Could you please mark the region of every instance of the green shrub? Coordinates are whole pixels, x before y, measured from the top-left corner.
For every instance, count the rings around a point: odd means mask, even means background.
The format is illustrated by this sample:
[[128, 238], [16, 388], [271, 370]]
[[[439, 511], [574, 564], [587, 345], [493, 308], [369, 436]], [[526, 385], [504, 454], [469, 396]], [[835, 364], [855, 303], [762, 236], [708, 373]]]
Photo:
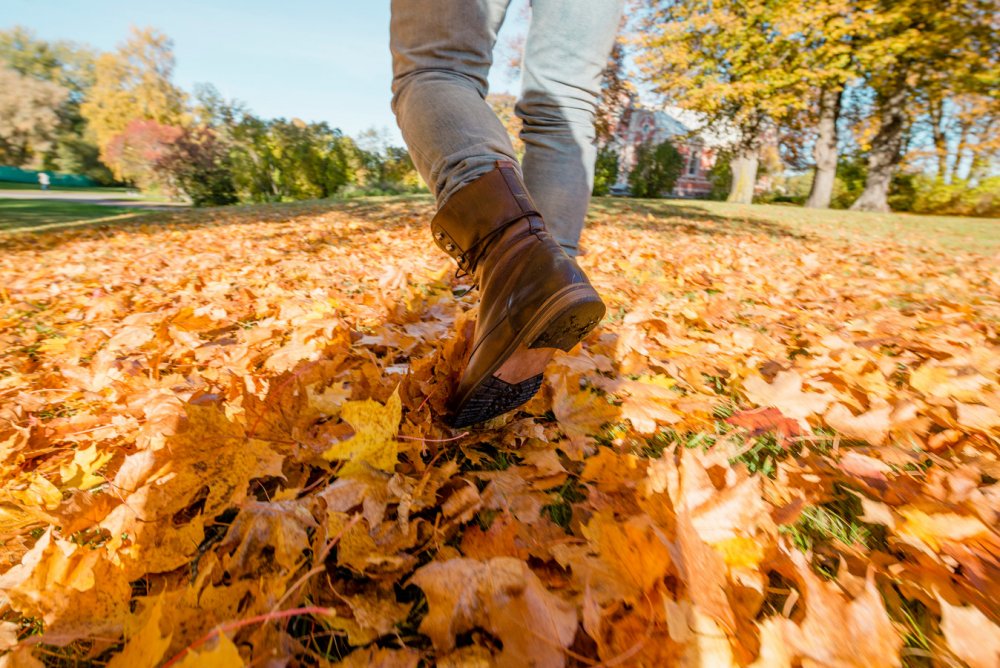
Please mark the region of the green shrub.
[[[864, 190], [867, 173], [867, 164], [862, 156], [850, 156], [840, 160], [838, 164], [831, 207], [835, 209], [848, 209]], [[888, 203], [893, 211], [904, 212], [917, 211], [917, 202], [920, 197], [920, 191], [925, 190], [928, 177], [921, 174], [899, 170], [892, 178], [888, 195]]]
[[770, 190], [755, 196], [754, 201], [758, 203], [779, 203], [804, 204], [809, 194], [813, 178], [813, 172], [808, 172], [785, 177], [780, 175], [774, 178], [774, 184]]
[[910, 176], [914, 191], [910, 210], [916, 213], [946, 215], [979, 216], [993, 217], [1000, 216], [1000, 177], [990, 177], [974, 185], [966, 180], [956, 180], [949, 184], [941, 180], [919, 174]]
[[898, 171], [893, 177], [890, 187], [887, 199], [890, 207], [893, 211], [902, 212], [909, 212], [914, 210], [914, 205], [917, 197], [918, 181], [923, 176], [912, 173], [903, 171]]
[[632, 195], [638, 197], [648, 197], [653, 198], [662, 197], [670, 193], [682, 172], [684, 164], [684, 158], [670, 141], [665, 141], [657, 145], [646, 143], [642, 144], [637, 148], [635, 165], [628, 180]]
[[232, 165], [227, 148], [212, 129], [205, 127], [187, 128], [157, 163], [156, 169], [172, 186], [187, 195], [194, 207], [219, 206], [238, 202], [233, 178]]
[[726, 201], [732, 186], [732, 174], [730, 165], [731, 159], [731, 152], [724, 151], [719, 151], [713, 164], [708, 173], [708, 179], [711, 184], [711, 190], [709, 195], [709, 199], [719, 201]]
[[619, 161], [617, 152], [608, 147], [605, 147], [598, 150], [595, 166], [594, 183], [592, 193], [595, 196], [602, 196], [607, 195], [617, 179], [619, 171]]
[[862, 157], [849, 156], [840, 160], [837, 167], [833, 195], [831, 202], [831, 208], [838, 209], [848, 209], [863, 192], [867, 173], [867, 165]]

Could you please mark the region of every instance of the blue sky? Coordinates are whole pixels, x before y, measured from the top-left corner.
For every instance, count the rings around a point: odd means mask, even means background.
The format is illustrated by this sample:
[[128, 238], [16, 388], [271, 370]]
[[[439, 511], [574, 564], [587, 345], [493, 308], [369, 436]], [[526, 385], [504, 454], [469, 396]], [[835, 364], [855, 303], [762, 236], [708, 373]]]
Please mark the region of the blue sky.
[[[388, 46], [389, 0], [160, 0], [0, 0], [0, 28], [24, 25], [46, 40], [66, 39], [87, 43], [101, 50], [111, 50], [127, 36], [130, 25], [157, 27], [173, 39], [176, 61], [175, 82], [189, 92], [197, 82], [213, 83], [225, 97], [242, 100], [259, 117], [297, 117], [310, 121], [326, 121], [352, 135], [370, 127], [385, 128], [396, 142], [402, 143], [389, 107], [391, 68]], [[501, 72], [496, 70], [491, 77], [492, 90], [498, 91], [517, 87]], [[516, 19], [525, 0], [514, 0], [507, 18]], [[516, 26], [510, 25], [501, 34], [500, 45]]]

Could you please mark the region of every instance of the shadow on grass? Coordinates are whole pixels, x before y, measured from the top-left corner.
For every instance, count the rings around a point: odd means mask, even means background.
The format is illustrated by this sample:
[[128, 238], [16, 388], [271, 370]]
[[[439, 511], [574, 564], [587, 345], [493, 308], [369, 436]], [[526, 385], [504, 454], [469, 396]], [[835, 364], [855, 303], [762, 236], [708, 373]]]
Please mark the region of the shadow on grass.
[[[778, 222], [757, 217], [719, 215], [708, 210], [693, 200], [690, 204], [663, 200], [594, 198], [588, 217], [588, 224], [600, 224], [602, 218], [626, 215], [634, 217], [620, 220], [619, 224], [625, 228], [665, 232], [669, 231], [708, 235], [734, 235], [759, 234], [777, 238], [785, 238], [803, 241], [813, 239], [812, 235], [802, 233]], [[635, 215], [654, 216], [653, 218], [635, 219]]]

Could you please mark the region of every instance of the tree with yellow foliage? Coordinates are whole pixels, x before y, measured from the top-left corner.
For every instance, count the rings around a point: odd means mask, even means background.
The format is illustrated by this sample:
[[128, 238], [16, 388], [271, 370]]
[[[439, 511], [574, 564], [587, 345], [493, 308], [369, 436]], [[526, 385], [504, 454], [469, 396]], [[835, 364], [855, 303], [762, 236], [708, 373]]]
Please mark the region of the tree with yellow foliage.
[[[807, 124], [813, 126], [815, 175], [807, 206], [829, 207], [838, 159], [838, 123], [845, 91], [853, 87], [869, 91], [875, 101], [859, 128], [858, 143], [867, 160], [866, 187], [852, 209], [888, 211], [888, 190], [917, 119], [930, 124], [941, 177], [947, 172], [948, 144], [973, 141], [989, 150], [995, 130], [998, 82], [998, 45], [990, 31], [992, 0], [819, 0], [807, 3], [790, 0], [651, 0], [638, 61], [656, 89], [678, 105], [702, 113], [709, 125], [731, 129], [737, 138], [730, 201], [750, 202], [762, 132]], [[958, 126], [949, 137], [946, 121]], [[969, 115], [966, 109], [977, 109], [982, 113]]]
[[758, 152], [766, 134], [775, 127], [804, 112], [809, 106], [809, 86], [801, 71], [801, 45], [794, 36], [801, 28], [799, 21], [802, 4], [783, 0], [662, 0], [652, 4], [643, 26], [637, 63], [658, 92], [677, 105], [701, 113], [708, 125], [733, 136], [732, 181], [728, 201], [749, 203], [752, 198], [759, 159]]
[[101, 151], [101, 158], [121, 178], [120, 169], [107, 151], [111, 143], [133, 120], [145, 120], [168, 126], [179, 126], [185, 123], [185, 95], [171, 80], [174, 64], [171, 40], [162, 33], [150, 28], [139, 29], [133, 27], [129, 38], [114, 51], [101, 54], [95, 65], [95, 80], [80, 111], [95, 134]]
[[[864, 191], [850, 208], [868, 211], [888, 211], [889, 186], [903, 155], [913, 124], [922, 111], [931, 115], [956, 94], [978, 93], [995, 97], [998, 80], [998, 47], [991, 28], [995, 9], [994, 0], [875, 0], [867, 17], [871, 33], [861, 46], [859, 57], [863, 64], [866, 84], [875, 92], [875, 107], [867, 135], [862, 136], [862, 149], [866, 150], [868, 171]], [[942, 132], [933, 138], [940, 150], [947, 140]]]

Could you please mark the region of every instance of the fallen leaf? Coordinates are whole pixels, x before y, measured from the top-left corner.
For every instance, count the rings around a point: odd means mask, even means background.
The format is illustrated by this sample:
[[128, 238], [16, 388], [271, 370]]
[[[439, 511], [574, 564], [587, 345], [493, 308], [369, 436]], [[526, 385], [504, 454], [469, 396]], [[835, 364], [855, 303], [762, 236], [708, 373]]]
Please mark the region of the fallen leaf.
[[843, 404], [835, 403], [824, 416], [824, 420], [831, 427], [849, 438], [865, 441], [876, 446], [883, 445], [890, 429], [890, 415], [892, 411], [891, 407], [885, 406], [878, 407], [856, 416]]
[[548, 591], [523, 561], [506, 557], [498, 557], [485, 562], [462, 558], [431, 563], [418, 569], [411, 579], [427, 596], [429, 611], [419, 630], [429, 636], [439, 651], [449, 651], [455, 647], [455, 636], [479, 626], [501, 639], [503, 647], [496, 659], [499, 668], [531, 665], [541, 668], [565, 666], [566, 656], [562, 650], [570, 646], [577, 631], [577, 616], [572, 606]]
[[340, 412], [341, 417], [354, 428], [356, 433], [349, 439], [331, 446], [323, 455], [326, 460], [347, 460], [338, 474], [344, 479], [366, 474], [370, 468], [383, 471], [392, 471], [397, 461], [398, 443], [395, 438], [398, 432], [402, 407], [397, 388], [384, 406], [374, 400], [354, 401], [344, 403]]
[[971, 606], [954, 606], [938, 595], [938, 599], [942, 613], [941, 629], [951, 651], [972, 668], [997, 668], [1000, 664], [1000, 627], [989, 619], [978, 608]]
[[806, 427], [806, 418], [812, 415], [821, 414], [832, 400], [821, 394], [803, 391], [803, 380], [796, 371], [782, 371], [777, 373], [772, 383], [768, 383], [758, 376], [750, 376], [744, 382], [744, 389], [750, 401], [762, 407], [774, 407], [787, 417], [798, 421], [801, 426]]
[[901, 665], [900, 652], [903, 642], [893, 627], [874, 582], [874, 574], [869, 570], [862, 593], [850, 600], [835, 583], [824, 581], [814, 574], [801, 552], [791, 555], [799, 580], [802, 584], [805, 615], [801, 624], [786, 624], [784, 628], [785, 639], [805, 665], [868, 668], [893, 668]]
[[185, 653], [182, 659], [173, 665], [179, 668], [244, 668], [245, 664], [235, 644], [224, 634], [219, 633], [215, 641], [206, 649], [193, 650]]
[[639, 600], [667, 575], [671, 562], [669, 549], [648, 518], [638, 516], [627, 519], [623, 522], [608, 513], [601, 513], [594, 516], [582, 530], [583, 534], [605, 562], [617, 581], [627, 586], [632, 592], [631, 603]]
[[741, 411], [725, 419], [728, 424], [748, 429], [750, 437], [755, 437], [773, 431], [781, 445], [791, 438], [802, 435], [802, 431], [797, 421], [786, 417], [776, 408], [767, 408]]
[[135, 626], [131, 633], [126, 629], [126, 644], [122, 651], [114, 655], [108, 664], [108, 668], [132, 668], [159, 665], [171, 643], [172, 633], [163, 634], [161, 627], [161, 621], [163, 617], [163, 597], [158, 597], [149, 602], [142, 614], [136, 621]]
[[898, 527], [897, 532], [907, 542], [917, 541], [936, 553], [940, 551], [944, 542], [961, 542], [988, 532], [987, 527], [976, 517], [949, 512], [939, 513], [928, 513], [917, 508], [908, 507], [897, 510], [905, 521]]

